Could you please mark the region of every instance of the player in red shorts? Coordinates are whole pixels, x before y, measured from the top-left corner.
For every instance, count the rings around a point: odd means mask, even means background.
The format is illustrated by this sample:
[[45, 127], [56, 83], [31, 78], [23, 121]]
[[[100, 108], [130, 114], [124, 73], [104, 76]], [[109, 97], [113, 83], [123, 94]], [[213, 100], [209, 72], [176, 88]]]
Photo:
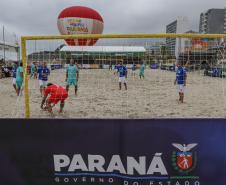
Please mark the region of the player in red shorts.
[[[62, 113], [65, 103], [65, 101], [68, 97], [68, 93], [65, 88], [48, 82], [47, 87], [44, 91], [44, 96], [41, 105], [41, 109], [43, 109], [49, 111], [51, 113], [52, 113], [52, 109], [56, 104], [60, 102], [60, 111], [58, 112]], [[45, 103], [45, 108], [44, 106]]]

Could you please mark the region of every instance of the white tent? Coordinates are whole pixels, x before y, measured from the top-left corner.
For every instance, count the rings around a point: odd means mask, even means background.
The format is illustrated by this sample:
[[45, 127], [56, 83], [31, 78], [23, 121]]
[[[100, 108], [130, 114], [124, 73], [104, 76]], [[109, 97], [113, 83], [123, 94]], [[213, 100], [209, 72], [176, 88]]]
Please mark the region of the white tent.
[[87, 52], [100, 53], [102, 52], [107, 53], [111, 53], [132, 52], [146, 52], [146, 49], [144, 47], [140, 46], [63, 46], [60, 51], [71, 52]]

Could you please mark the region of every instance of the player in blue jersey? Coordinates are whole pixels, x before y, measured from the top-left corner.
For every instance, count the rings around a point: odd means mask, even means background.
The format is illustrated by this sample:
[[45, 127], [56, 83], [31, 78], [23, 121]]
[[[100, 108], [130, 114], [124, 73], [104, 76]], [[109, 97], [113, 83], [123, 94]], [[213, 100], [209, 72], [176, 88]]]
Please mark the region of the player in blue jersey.
[[120, 64], [118, 67], [119, 82], [119, 90], [121, 90], [122, 82], [124, 84], [125, 88], [126, 91], [127, 89], [127, 84], [126, 80], [127, 76], [127, 70], [126, 66], [123, 65], [121, 61]]
[[39, 61], [38, 70], [37, 71], [39, 84], [40, 90], [41, 95], [42, 93], [42, 87], [41, 89], [42, 81], [42, 74], [43, 64], [40, 62]]
[[175, 85], [177, 85], [177, 87], [179, 95], [179, 102], [183, 103], [184, 101], [184, 92], [186, 84], [187, 76], [187, 74], [185, 68], [184, 69], [179, 61], [177, 66], [178, 66], [176, 73]]
[[18, 67], [16, 62], [14, 63], [13, 64], [12, 70], [13, 80], [12, 84], [13, 82], [13, 86], [16, 92], [16, 77], [17, 69]]
[[46, 88], [48, 81], [48, 76], [50, 75], [50, 71], [48, 67], [47, 68], [47, 63], [45, 62], [43, 62], [43, 64], [39, 66], [38, 71], [38, 75], [40, 90], [41, 95], [43, 95], [44, 89]]
[[75, 63], [73, 59], [71, 59], [70, 62], [69, 66], [67, 67], [66, 76], [66, 80], [67, 84], [66, 86], [66, 90], [69, 91], [69, 87], [73, 85], [75, 88], [75, 95], [77, 95], [78, 87], [79, 71], [78, 65]]

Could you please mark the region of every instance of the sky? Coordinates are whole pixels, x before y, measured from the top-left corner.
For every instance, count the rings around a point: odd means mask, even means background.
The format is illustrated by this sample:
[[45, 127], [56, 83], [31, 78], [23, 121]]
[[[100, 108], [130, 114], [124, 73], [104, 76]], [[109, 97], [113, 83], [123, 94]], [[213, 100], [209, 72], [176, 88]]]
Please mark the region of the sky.
[[13, 32], [19, 35], [40, 35], [59, 34], [57, 26], [57, 18], [59, 14], [64, 8], [72, 6], [86, 6], [95, 9], [100, 13], [104, 20], [104, 33], [164, 33], [166, 25], [174, 20], [179, 16], [186, 16], [190, 19], [191, 29], [198, 31], [200, 13], [211, 8], [222, 8], [226, 7], [226, 0], [148, 0], [0, 0], [0, 28], [3, 24], [9, 32]]

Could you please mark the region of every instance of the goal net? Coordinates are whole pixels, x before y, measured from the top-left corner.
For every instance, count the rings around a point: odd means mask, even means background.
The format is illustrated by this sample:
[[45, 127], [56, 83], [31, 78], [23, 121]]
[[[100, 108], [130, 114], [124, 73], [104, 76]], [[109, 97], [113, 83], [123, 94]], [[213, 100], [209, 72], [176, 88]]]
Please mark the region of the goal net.
[[[226, 113], [226, 103], [225, 94], [226, 82], [225, 35], [174, 34], [154, 34], [150, 35], [108, 35], [64, 36], [26, 37], [22, 37], [22, 45], [24, 76], [24, 93], [17, 100], [17, 106], [13, 105], [9, 105], [9, 109], [14, 111], [18, 117], [44, 118], [48, 117], [63, 118], [179, 118], [215, 117], [213, 118], [225, 117]], [[68, 89], [68, 97], [61, 99], [46, 89], [52, 85]], [[94, 46], [86, 46], [95, 41], [97, 41]], [[70, 76], [75, 76], [75, 82]], [[50, 109], [49, 104], [51, 104], [52, 113]], [[46, 99], [42, 100], [45, 95]], [[41, 109], [42, 101], [44, 102]], [[73, 41], [73, 45], [69, 43]], [[176, 79], [176, 86], [174, 83]]]

